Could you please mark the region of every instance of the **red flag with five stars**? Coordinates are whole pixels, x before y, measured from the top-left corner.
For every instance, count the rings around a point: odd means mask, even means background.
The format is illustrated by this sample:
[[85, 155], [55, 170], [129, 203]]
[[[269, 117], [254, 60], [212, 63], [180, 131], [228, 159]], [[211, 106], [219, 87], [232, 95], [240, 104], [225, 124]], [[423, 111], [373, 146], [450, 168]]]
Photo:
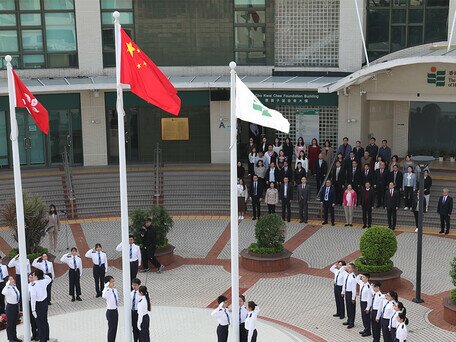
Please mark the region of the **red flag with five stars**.
[[124, 30], [120, 27], [121, 35], [121, 84], [130, 84], [131, 91], [144, 100], [174, 115], [178, 115], [181, 105], [181, 101], [177, 94], [177, 91], [164, 74], [160, 70], [139, 48], [131, 39]]

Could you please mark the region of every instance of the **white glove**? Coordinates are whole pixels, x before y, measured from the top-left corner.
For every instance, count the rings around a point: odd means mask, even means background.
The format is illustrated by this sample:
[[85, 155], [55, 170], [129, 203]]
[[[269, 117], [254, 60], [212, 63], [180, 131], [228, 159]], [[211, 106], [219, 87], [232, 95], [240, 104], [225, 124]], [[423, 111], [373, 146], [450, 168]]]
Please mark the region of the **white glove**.
[[37, 318], [37, 314], [36, 311], [33, 311], [32, 314], [35, 319]]
[[141, 327], [138, 323], [137, 327], [139, 331], [141, 331]]

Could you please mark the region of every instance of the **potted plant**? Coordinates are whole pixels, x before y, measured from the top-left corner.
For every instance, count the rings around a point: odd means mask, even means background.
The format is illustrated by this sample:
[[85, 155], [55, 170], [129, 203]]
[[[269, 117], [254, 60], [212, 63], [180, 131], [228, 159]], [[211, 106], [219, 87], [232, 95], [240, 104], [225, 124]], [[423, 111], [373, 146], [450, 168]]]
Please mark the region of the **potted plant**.
[[450, 154], [450, 162], [455, 162], [456, 151], [455, 150], [451, 150], [453, 151], [450, 151], [449, 156]]
[[370, 273], [371, 277], [371, 280], [379, 280], [382, 284], [382, 290], [388, 291], [391, 290], [397, 290], [400, 286], [400, 278], [402, 271], [395, 267], [391, 259], [397, 251], [397, 241], [396, 236], [393, 231], [385, 227], [374, 226], [365, 231], [360, 240], [360, 246], [361, 256], [354, 261], [358, 272], [361, 273]]
[[136, 241], [142, 249], [142, 239], [140, 235], [140, 231], [148, 217], [152, 217], [152, 224], [157, 233], [157, 242], [155, 255], [161, 263], [167, 266], [173, 262], [174, 256], [174, 251], [175, 247], [168, 243], [167, 235], [172, 228], [174, 223], [171, 217], [163, 207], [155, 207], [151, 209], [137, 209], [130, 213], [130, 234], [134, 235]]
[[[456, 325], [456, 288], [454, 288], [450, 293], [450, 297], [444, 298], [443, 302], [444, 308], [444, 313], [443, 311], [444, 319], [445, 321], [453, 325]], [[449, 274], [451, 275], [453, 285], [456, 286], [456, 256], [451, 263], [451, 269]]]
[[265, 273], [284, 271], [290, 267], [290, 258], [292, 253], [284, 249], [285, 234], [286, 224], [278, 214], [269, 214], [259, 219], [256, 224], [255, 229], [255, 237], [257, 242], [252, 244], [241, 252], [241, 266], [249, 271]]

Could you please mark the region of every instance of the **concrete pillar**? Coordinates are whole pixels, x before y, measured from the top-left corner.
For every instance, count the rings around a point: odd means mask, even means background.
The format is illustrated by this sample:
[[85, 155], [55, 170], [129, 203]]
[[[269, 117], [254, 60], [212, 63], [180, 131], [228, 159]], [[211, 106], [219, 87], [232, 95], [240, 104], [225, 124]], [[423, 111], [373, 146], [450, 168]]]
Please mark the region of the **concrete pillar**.
[[229, 151], [230, 139], [230, 101], [210, 101], [210, 125], [211, 147], [211, 163], [229, 163], [230, 159]]
[[108, 165], [107, 150], [106, 123], [104, 96], [104, 92], [99, 92], [97, 97], [97, 93], [90, 91], [85, 91], [80, 93], [81, 107], [82, 135], [83, 142], [84, 166], [95, 166]]
[[394, 101], [393, 106], [394, 111], [393, 132], [394, 140], [391, 145], [392, 151], [400, 157], [404, 157], [408, 152], [409, 128], [410, 103], [406, 101]]
[[[356, 8], [353, 0], [348, 0], [341, 2], [340, 7], [340, 26], [339, 33], [340, 37], [339, 46], [339, 67], [340, 71], [353, 72], [360, 69], [363, 61], [363, 50], [356, 11]], [[357, 0], [361, 19], [363, 21], [365, 16], [365, 7], [364, 0]], [[362, 22], [364, 28], [365, 26], [363, 22]]]
[[360, 95], [360, 90], [359, 86], [352, 86], [349, 91], [349, 95], [344, 95], [343, 90], [340, 91], [339, 98], [339, 120], [338, 135], [341, 143], [343, 137], [348, 136], [351, 145], [354, 145], [356, 140], [361, 140], [363, 144], [366, 142], [367, 134], [367, 123], [369, 119], [369, 115], [365, 112], [366, 108], [366, 102], [365, 95]]

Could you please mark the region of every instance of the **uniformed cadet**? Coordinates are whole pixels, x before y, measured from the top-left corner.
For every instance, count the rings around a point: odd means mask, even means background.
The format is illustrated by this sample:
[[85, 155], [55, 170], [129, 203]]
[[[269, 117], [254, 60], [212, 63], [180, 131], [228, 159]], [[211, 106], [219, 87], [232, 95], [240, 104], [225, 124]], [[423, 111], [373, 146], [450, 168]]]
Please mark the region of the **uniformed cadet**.
[[[10, 268], [15, 268], [16, 277], [15, 278], [16, 282], [16, 286], [18, 289], [20, 293], [21, 291], [21, 285], [20, 276], [21, 272], [20, 267], [19, 254], [9, 261], [8, 266]], [[26, 258], [27, 267], [27, 271], [26, 269], [27, 274], [31, 273], [30, 261], [27, 259]]]
[[389, 328], [391, 335], [391, 339], [392, 341], [396, 341], [396, 330], [399, 323], [398, 318], [399, 313], [403, 313], [402, 312], [406, 315], [406, 310], [402, 302], [398, 302], [394, 304], [394, 313], [390, 320], [389, 327]]
[[372, 328], [373, 342], [380, 342], [380, 336], [381, 328], [380, 324], [376, 319], [378, 311], [381, 310], [381, 305], [383, 301], [384, 297], [380, 290], [381, 284], [379, 281], [376, 281], [371, 284], [371, 287], [373, 296], [371, 312], [371, 322]]
[[249, 301], [247, 307], [248, 315], [245, 322], [246, 330], [248, 331], [247, 342], [256, 342], [257, 340], [257, 333], [256, 326], [257, 316], [260, 311], [260, 309], [253, 301]]
[[31, 289], [34, 281], [33, 279], [33, 275], [31, 272], [28, 276], [28, 283], [29, 303], [30, 320], [31, 330], [31, 340], [34, 341], [38, 341], [39, 339], [38, 334], [38, 330], [35, 317], [33, 315], [31, 305]]
[[81, 293], [80, 279], [82, 274], [82, 259], [78, 256], [78, 252], [76, 247], [71, 247], [71, 253], [66, 253], [61, 257], [60, 261], [67, 264], [69, 268], [69, 294], [72, 298], [71, 302], [78, 301], [83, 301], [80, 297]]
[[16, 286], [14, 277], [10, 276], [7, 281], [1, 292], [4, 297], [6, 303], [7, 333], [7, 338], [9, 342], [20, 341], [17, 337], [17, 333], [16, 328], [19, 311], [20, 293]]
[[397, 301], [398, 297], [396, 292], [392, 291], [386, 293], [384, 298], [380, 306], [380, 310], [377, 313], [376, 320], [380, 323], [383, 337], [384, 342], [392, 342], [391, 335], [389, 329], [389, 324], [390, 320], [394, 313], [394, 305]]
[[37, 258], [32, 262], [32, 266], [43, 271], [44, 274], [51, 278], [52, 281], [49, 284], [47, 288], [47, 295], [48, 305], [52, 305], [51, 300], [51, 298], [52, 284], [55, 278], [54, 266], [52, 262], [48, 260], [48, 257], [46, 253], [43, 253], [41, 257]]
[[108, 323], [107, 342], [115, 342], [116, 338], [117, 329], [118, 323], [118, 312], [119, 298], [117, 290], [115, 287], [114, 278], [108, 275], [104, 280], [105, 284], [102, 293], [102, 297], [106, 299], [107, 307], [106, 316]]
[[240, 326], [239, 330], [240, 336], [240, 342], [247, 342], [247, 331], [245, 327], [245, 321], [247, 317], [248, 313], [246, 308], [245, 305], [245, 296], [240, 294], [239, 299], [239, 320]]
[[360, 274], [356, 277], [357, 283], [360, 289], [359, 293], [361, 314], [364, 330], [359, 333], [364, 337], [371, 336], [371, 327], [370, 314], [370, 310], [372, 306], [372, 302], [373, 296], [371, 286], [368, 281], [371, 275], [367, 274]]
[[138, 303], [138, 316], [137, 327], [140, 331], [139, 342], [150, 342], [150, 332], [149, 330], [150, 320], [148, 312], [150, 311], [151, 307], [149, 294], [146, 286], [140, 286], [139, 291], [140, 299]]
[[138, 317], [138, 309], [139, 295], [138, 291], [141, 284], [141, 283], [140, 279], [136, 278], [132, 280], [131, 303], [132, 301], [132, 320], [133, 340], [134, 342], [138, 342], [139, 340], [139, 330], [137, 325]]
[[52, 279], [48, 276], [44, 274], [42, 270], [38, 269], [32, 273], [33, 277], [33, 282], [30, 288], [30, 294], [32, 314], [35, 317], [38, 330], [39, 338], [39, 342], [47, 342], [49, 339], [48, 309], [47, 290], [47, 286], [51, 283]]
[[230, 313], [227, 308], [227, 298], [222, 295], [217, 298], [218, 306], [216, 309], [212, 311], [211, 316], [214, 316], [219, 324], [217, 328], [217, 334], [218, 342], [227, 342], [229, 326], [231, 322], [231, 318]]
[[355, 316], [356, 312], [356, 287], [357, 283], [356, 278], [354, 271], [355, 271], [355, 266], [352, 262], [347, 265], [347, 275], [342, 290], [342, 294], [345, 298], [345, 301], [347, 313], [347, 321], [342, 324], [347, 326], [347, 328], [350, 329], [354, 327]]
[[0, 256], [0, 314], [6, 313], [5, 312], [5, 303], [4, 296], [2, 293], [2, 291], [8, 281], [9, 275], [7, 266], [2, 264], [3, 260], [1, 254]]
[[[130, 279], [132, 280], [137, 277], [138, 269], [140, 265], [141, 267], [141, 252], [139, 246], [134, 243], [134, 239], [133, 235], [129, 235], [129, 248], [130, 270]], [[116, 251], [122, 251], [122, 243], [121, 243], [116, 247]]]
[[344, 284], [347, 275], [346, 268], [346, 263], [344, 260], [340, 260], [329, 269], [334, 275], [334, 294], [336, 305], [336, 314], [332, 315], [335, 317], [339, 317], [341, 319], [345, 319], [345, 306], [344, 299], [342, 295], [342, 288]]
[[90, 258], [93, 263], [93, 274], [95, 285], [96, 294], [96, 298], [100, 298], [102, 294], [102, 290], [104, 287], [104, 278], [107, 271], [108, 266], [108, 262], [106, 253], [102, 251], [102, 247], [100, 243], [96, 243], [94, 248], [86, 252], [85, 257]]
[[401, 342], [406, 342], [406, 340], [408, 333], [407, 328], [408, 322], [408, 318], [407, 318], [405, 313], [403, 312], [398, 314], [398, 321], [399, 323], [397, 327], [396, 334], [396, 340], [394, 341]]

